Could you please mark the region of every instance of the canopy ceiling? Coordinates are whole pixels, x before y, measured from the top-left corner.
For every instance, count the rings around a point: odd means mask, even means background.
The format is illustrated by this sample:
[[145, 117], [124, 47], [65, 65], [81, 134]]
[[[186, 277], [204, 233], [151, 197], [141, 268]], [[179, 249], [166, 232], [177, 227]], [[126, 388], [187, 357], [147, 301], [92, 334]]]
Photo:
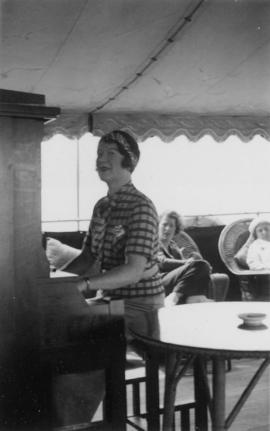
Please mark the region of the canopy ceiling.
[[62, 115], [54, 122], [47, 125], [47, 134], [59, 131], [73, 135], [85, 133], [90, 126], [96, 135], [116, 127], [126, 128], [141, 138], [157, 134], [168, 140], [182, 133], [195, 140], [204, 133], [211, 133], [217, 139], [223, 139], [230, 133], [237, 133], [245, 140], [259, 133], [270, 139], [270, 24], [270, 0], [2, 0], [1, 88], [13, 90], [44, 94], [48, 106], [61, 107]]

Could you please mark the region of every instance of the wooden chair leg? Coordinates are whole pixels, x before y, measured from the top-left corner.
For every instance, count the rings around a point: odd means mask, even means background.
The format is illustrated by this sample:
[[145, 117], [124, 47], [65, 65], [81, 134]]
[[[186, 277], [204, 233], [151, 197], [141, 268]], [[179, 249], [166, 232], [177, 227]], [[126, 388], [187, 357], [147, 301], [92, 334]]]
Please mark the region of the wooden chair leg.
[[[132, 410], [127, 413], [126, 422], [130, 427], [138, 431], [145, 431], [147, 429], [147, 418], [146, 407], [142, 409], [142, 402], [141, 397], [145, 389], [146, 380], [145, 371], [143, 365], [138, 365], [136, 376], [136, 368], [132, 370], [132, 377], [130, 377], [126, 371], [126, 387], [130, 386], [130, 390], [126, 394], [131, 397], [130, 403]], [[180, 426], [181, 431], [191, 431], [191, 417], [190, 412], [196, 408], [195, 401], [187, 401], [175, 405], [174, 410], [174, 418], [172, 426], [172, 431], [176, 430]], [[158, 407], [159, 417], [164, 415], [164, 408]], [[153, 430], [157, 431], [160, 428], [155, 428], [156, 424], [152, 423], [152, 419], [150, 417], [150, 423]], [[151, 392], [150, 397], [153, 397], [153, 387], [151, 384]], [[157, 398], [154, 404], [151, 408], [156, 408], [157, 404]], [[159, 376], [154, 369], [155, 377], [158, 375], [157, 380], [159, 380]], [[161, 417], [158, 422], [161, 423]], [[179, 417], [175, 416], [179, 413]], [[153, 367], [151, 369], [153, 373]], [[157, 381], [157, 387], [159, 386]]]
[[186, 409], [181, 412], [181, 431], [190, 431], [190, 410], [188, 409]]
[[207, 397], [207, 393], [205, 385], [205, 381], [206, 365], [205, 361], [201, 358], [196, 358], [194, 364], [194, 383], [195, 399], [197, 400], [195, 410], [195, 421], [197, 429], [201, 431], [207, 431], [208, 429], [207, 403], [208, 403]]

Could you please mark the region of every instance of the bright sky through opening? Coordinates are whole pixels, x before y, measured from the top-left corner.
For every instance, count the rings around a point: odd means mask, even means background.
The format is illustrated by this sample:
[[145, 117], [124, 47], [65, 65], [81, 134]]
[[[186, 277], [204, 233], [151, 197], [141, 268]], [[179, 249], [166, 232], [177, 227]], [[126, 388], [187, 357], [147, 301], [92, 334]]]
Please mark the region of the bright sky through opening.
[[[165, 143], [156, 137], [148, 139], [140, 144], [141, 156], [139, 163], [133, 174], [133, 181], [136, 186], [153, 200], [159, 213], [167, 209], [174, 209], [184, 215], [220, 214], [254, 212], [270, 212], [269, 187], [270, 181], [270, 143], [257, 135], [250, 143], [245, 143], [233, 135], [223, 143], [216, 143], [209, 135], [192, 144], [186, 137], [182, 136], [169, 143]], [[100, 181], [95, 169], [96, 153], [98, 138], [87, 133], [80, 139], [79, 144], [60, 135], [42, 143], [42, 220], [67, 220], [79, 218], [89, 220], [95, 202], [107, 192], [106, 185]], [[77, 165], [77, 154], [80, 158]]]

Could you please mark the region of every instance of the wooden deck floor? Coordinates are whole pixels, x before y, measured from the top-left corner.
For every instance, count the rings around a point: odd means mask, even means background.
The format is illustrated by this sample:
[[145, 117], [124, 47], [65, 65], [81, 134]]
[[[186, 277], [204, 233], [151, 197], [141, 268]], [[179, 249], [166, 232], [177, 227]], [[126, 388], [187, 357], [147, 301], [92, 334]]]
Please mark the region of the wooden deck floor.
[[[232, 431], [270, 431], [270, 367], [268, 367], [248, 399], [237, 417], [229, 429]], [[247, 384], [250, 380], [255, 372], [261, 360], [250, 359], [232, 360], [232, 370], [226, 373], [226, 414], [229, 413]], [[190, 375], [184, 377], [179, 384], [177, 392], [177, 402], [185, 400], [191, 400], [193, 397], [193, 377]], [[164, 383], [164, 376], [161, 372], [160, 379], [161, 400], [162, 399]], [[130, 409], [131, 398], [128, 394], [128, 408]], [[144, 404], [144, 396], [142, 396], [142, 404]], [[127, 431], [131, 431], [132, 427], [128, 427]], [[133, 374], [137, 372], [134, 369]], [[209, 376], [211, 381], [211, 372]], [[212, 428], [209, 425], [209, 430]]]

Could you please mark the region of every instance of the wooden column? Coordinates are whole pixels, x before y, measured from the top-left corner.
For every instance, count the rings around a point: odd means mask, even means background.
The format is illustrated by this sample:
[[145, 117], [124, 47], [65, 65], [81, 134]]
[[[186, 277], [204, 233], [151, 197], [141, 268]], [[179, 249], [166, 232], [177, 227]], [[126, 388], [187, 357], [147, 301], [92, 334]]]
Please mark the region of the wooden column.
[[60, 111], [56, 108], [49, 108], [45, 106], [45, 96], [4, 90], [0, 90], [0, 278], [0, 343], [0, 383], [1, 387], [0, 412], [0, 429], [9, 429], [24, 426], [28, 429], [40, 416], [38, 386], [38, 363], [39, 333], [37, 310], [37, 278], [42, 277], [48, 277], [49, 270], [41, 244], [41, 177], [40, 146], [43, 136], [44, 121], [55, 117]]

